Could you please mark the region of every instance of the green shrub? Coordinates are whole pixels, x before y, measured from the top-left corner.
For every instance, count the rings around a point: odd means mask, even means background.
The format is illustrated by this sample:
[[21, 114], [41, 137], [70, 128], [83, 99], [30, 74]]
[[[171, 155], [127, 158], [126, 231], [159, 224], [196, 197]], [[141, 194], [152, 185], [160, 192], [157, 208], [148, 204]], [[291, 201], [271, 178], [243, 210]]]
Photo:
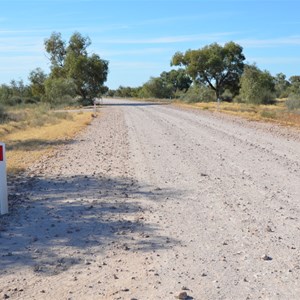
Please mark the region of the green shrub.
[[5, 104], [9, 106], [14, 106], [22, 104], [23, 101], [21, 97], [17, 96], [13, 96], [11, 97], [6, 99]]
[[242, 102], [256, 104], [273, 104], [275, 99], [275, 87], [273, 79], [269, 72], [260, 70], [254, 65], [247, 65], [241, 78], [241, 82], [240, 95]]
[[85, 98], [86, 99], [81, 98], [77, 100], [79, 101], [78, 102], [80, 105], [87, 106], [93, 105], [94, 101], [93, 103], [93, 99]]
[[8, 105], [9, 104], [9, 100], [12, 96], [12, 92], [9, 86], [4, 84], [3, 83], [0, 87], [0, 103], [4, 105]]
[[275, 111], [265, 110], [264, 110], [260, 113], [261, 117], [266, 118], [272, 119], [276, 119], [277, 115]]
[[242, 95], [238, 95], [234, 97], [233, 102], [236, 103], [243, 103], [244, 102], [241, 96]]
[[300, 109], [300, 95], [298, 94], [290, 94], [287, 101], [285, 103], [288, 109], [289, 110], [293, 110]]
[[210, 102], [215, 101], [215, 95], [214, 91], [207, 87], [203, 85], [194, 85], [190, 87], [186, 93], [181, 96], [181, 100], [188, 103], [206, 102]]
[[25, 97], [23, 100], [24, 104], [37, 104], [39, 101], [39, 99], [35, 97]]
[[63, 96], [59, 99], [57, 103], [53, 104], [52, 103], [52, 107], [55, 107], [57, 109], [66, 107], [76, 105], [74, 104], [78, 104], [77, 100], [76, 102], [75, 100], [72, 96], [68, 95], [65, 95]]
[[76, 90], [76, 86], [73, 80], [60, 78], [57, 79], [49, 78], [45, 81], [45, 101], [51, 103], [52, 107], [53, 106], [67, 102], [66, 101], [66, 100], [70, 101], [70, 98], [75, 97], [76, 93], [75, 88]]
[[3, 107], [5, 106], [0, 105], [0, 123], [5, 123], [7, 121], [8, 117], [8, 115], [5, 108]]
[[10, 111], [8, 114], [7, 121], [18, 122], [18, 123], [26, 121], [28, 118], [28, 112], [27, 112], [23, 110], [13, 110], [15, 111]]
[[61, 120], [73, 120], [73, 116], [70, 113], [66, 112], [52, 112], [51, 116], [52, 115], [55, 118]]
[[222, 101], [231, 102], [233, 101], [233, 97], [234, 97], [232, 93], [229, 89], [227, 89], [222, 93], [221, 98]]

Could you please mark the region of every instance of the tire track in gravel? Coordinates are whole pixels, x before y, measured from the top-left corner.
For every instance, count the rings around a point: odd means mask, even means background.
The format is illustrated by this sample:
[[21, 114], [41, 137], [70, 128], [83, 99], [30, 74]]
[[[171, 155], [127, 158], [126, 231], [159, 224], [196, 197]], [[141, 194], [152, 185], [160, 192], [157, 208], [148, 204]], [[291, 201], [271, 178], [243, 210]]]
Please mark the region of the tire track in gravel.
[[251, 123], [219, 114], [183, 110], [169, 106], [121, 100], [106, 100], [100, 116], [73, 142], [61, 148], [54, 156], [34, 166], [29, 174], [33, 178], [20, 187], [20, 194], [27, 198], [0, 235], [1, 262], [0, 293], [14, 299], [172, 299], [184, 290], [194, 299], [297, 299], [300, 295], [299, 274], [300, 270], [299, 207], [300, 191], [299, 182], [300, 140], [297, 132], [281, 129], [268, 124]]
[[[113, 299], [128, 295], [127, 289], [138, 282], [141, 273], [136, 271], [148, 261], [143, 257], [139, 258], [136, 253], [168, 248], [164, 241], [168, 238], [161, 235], [156, 228], [155, 224], [147, 223], [145, 216], [149, 207], [144, 203], [150, 203], [155, 196], [165, 192], [151, 187], [148, 183], [134, 177], [133, 168], [129, 160], [127, 129], [122, 111], [117, 108], [108, 108], [80, 135], [72, 142], [62, 147], [51, 157], [39, 162], [28, 171], [29, 180], [25, 180], [13, 196], [22, 197], [22, 202], [14, 214], [3, 219], [7, 225], [0, 232], [0, 251], [1, 255], [0, 268], [0, 297], [15, 299]], [[149, 283], [145, 281], [147, 288]]]
[[[267, 189], [270, 182], [280, 190], [282, 183], [282, 178], [288, 177], [292, 173], [300, 180], [300, 163], [300, 153], [294, 152], [297, 156], [291, 158], [286, 155], [280, 156], [273, 152], [274, 145], [271, 145], [271, 150], [266, 147], [263, 143], [260, 145], [251, 140], [243, 140], [235, 137], [231, 134], [222, 130], [218, 131], [205, 125], [205, 131], [198, 129], [203, 127], [197, 120], [188, 120], [189, 123], [180, 126], [176, 117], [172, 117], [172, 113], [163, 113], [160, 111], [153, 116], [157, 122], [162, 122], [162, 126], [168, 126], [164, 118], [171, 121], [177, 132], [181, 131], [182, 137], [177, 139], [185, 139], [184, 145], [189, 141], [199, 150], [199, 153], [208, 153], [215, 156], [210, 158], [210, 162], [205, 164], [207, 166], [211, 165], [210, 172], [221, 167], [220, 174], [226, 177], [231, 175], [243, 177], [243, 179], [252, 181], [256, 185], [258, 189]], [[184, 158], [187, 162], [194, 160], [192, 164], [196, 165], [203, 159], [200, 155], [191, 157]], [[256, 177], [259, 176], [258, 178], [252, 178], [250, 173], [253, 172], [253, 165], [255, 165]], [[208, 143], [202, 142], [211, 139], [213, 143], [209, 148]], [[296, 192], [299, 192], [298, 183], [294, 187]], [[256, 139], [256, 131], [253, 137]], [[200, 138], [194, 138], [200, 135]], [[292, 144], [289, 149], [292, 149]], [[300, 196], [298, 194], [293, 196]], [[271, 170], [274, 172], [269, 172]]]
[[[192, 250], [193, 246], [185, 237], [198, 241], [194, 250], [189, 252], [190, 260], [200, 262], [207, 258], [204, 268], [214, 275], [215, 280], [204, 283], [199, 281], [196, 295], [211, 299], [226, 298], [234, 294], [233, 299], [247, 297], [253, 298], [264, 297], [279, 298], [283, 295], [289, 295], [289, 288], [273, 289], [274, 282], [289, 280], [295, 283], [298, 277], [299, 249], [299, 239], [294, 239], [299, 233], [298, 221], [300, 192], [299, 185], [299, 139], [286, 138], [279, 129], [278, 134], [268, 131], [269, 125], [250, 124], [246, 122], [239, 122], [238, 126], [229, 118], [221, 120], [208, 114], [192, 113], [161, 106], [142, 107], [126, 114], [132, 127], [138, 128], [138, 133], [134, 134], [146, 148], [143, 161], [147, 161], [158, 174], [157, 179], [161, 187], [168, 186], [168, 181], [185, 192], [169, 202], [164, 213], [165, 223], [178, 228], [173, 232], [181, 232], [181, 237]], [[261, 261], [264, 252], [276, 254], [276, 262], [272, 261], [271, 268]], [[201, 263], [198, 267], [198, 277], [196, 270], [189, 278], [199, 277], [202, 269]], [[296, 283], [295, 294], [291, 293], [293, 299], [299, 294], [299, 287]], [[186, 269], [192, 274], [193, 265], [189, 265]], [[169, 168], [169, 165], [176, 166], [176, 171]], [[264, 287], [268, 296], [263, 296]], [[193, 227], [196, 233], [192, 235]], [[174, 251], [180, 253], [183, 249]], [[182, 222], [178, 223], [178, 217]], [[153, 154], [154, 149], [158, 150]]]

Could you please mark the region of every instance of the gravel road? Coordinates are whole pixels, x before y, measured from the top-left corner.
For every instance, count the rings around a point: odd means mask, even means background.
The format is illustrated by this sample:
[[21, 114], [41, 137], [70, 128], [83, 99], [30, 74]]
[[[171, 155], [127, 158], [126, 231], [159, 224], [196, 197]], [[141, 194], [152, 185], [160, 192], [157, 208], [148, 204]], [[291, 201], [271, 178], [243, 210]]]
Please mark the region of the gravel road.
[[121, 100], [105, 100], [99, 117], [95, 118], [92, 124], [72, 142], [58, 148], [53, 156], [45, 158], [30, 169], [25, 179], [19, 181], [9, 198], [19, 205], [10, 215], [0, 218], [0, 299], [106, 299], [300, 299], [300, 131], [267, 124], [251, 122], [217, 113], [180, 109], [173, 106]]

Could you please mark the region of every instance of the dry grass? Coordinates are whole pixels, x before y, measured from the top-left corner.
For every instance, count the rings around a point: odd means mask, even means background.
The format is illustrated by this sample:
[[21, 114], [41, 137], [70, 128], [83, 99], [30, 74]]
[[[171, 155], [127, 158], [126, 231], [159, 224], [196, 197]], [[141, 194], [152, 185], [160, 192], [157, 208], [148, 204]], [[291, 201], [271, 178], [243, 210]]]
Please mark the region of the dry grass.
[[11, 132], [7, 134], [2, 134], [1, 140], [6, 144], [7, 167], [9, 175], [21, 172], [43, 156], [50, 153], [56, 146], [68, 143], [76, 134], [90, 123], [92, 118], [91, 113], [71, 113], [68, 117], [56, 119], [56, 122], [51, 116], [48, 122], [44, 123], [42, 126], [38, 127], [36, 125], [28, 126], [23, 129], [19, 128], [17, 124], [13, 124], [0, 125], [2, 130]]
[[180, 102], [176, 102], [175, 105], [183, 107], [190, 107], [215, 112], [219, 112], [237, 116], [245, 118], [249, 120], [257, 121], [272, 122], [283, 125], [288, 126], [296, 127], [300, 128], [300, 114], [296, 112], [292, 113], [287, 110], [284, 104], [284, 100], [280, 100], [276, 105], [253, 105], [237, 103], [232, 103], [222, 102], [218, 107], [218, 104], [214, 102], [206, 103], [198, 103], [188, 104]]

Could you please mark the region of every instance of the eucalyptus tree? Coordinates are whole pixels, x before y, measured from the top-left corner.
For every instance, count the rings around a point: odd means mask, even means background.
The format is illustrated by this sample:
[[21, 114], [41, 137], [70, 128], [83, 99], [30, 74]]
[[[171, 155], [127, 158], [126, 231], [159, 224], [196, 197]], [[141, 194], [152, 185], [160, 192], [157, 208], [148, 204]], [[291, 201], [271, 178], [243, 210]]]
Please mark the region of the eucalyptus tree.
[[82, 35], [78, 32], [75, 32], [70, 38], [68, 44], [62, 40], [61, 34], [53, 32], [50, 38], [45, 40], [45, 48], [48, 54], [51, 65], [51, 69], [50, 80], [60, 78], [74, 81], [76, 94], [84, 100], [91, 100], [108, 89], [104, 85], [107, 79], [109, 62], [100, 58], [100, 56], [94, 53], [90, 54], [88, 53], [87, 49], [91, 44], [90, 38]]
[[171, 65], [176, 66], [181, 66], [185, 67], [186, 73], [196, 82], [204, 84], [211, 88], [215, 93], [217, 100], [221, 97], [222, 93], [227, 89], [231, 91], [234, 95], [238, 93], [239, 87], [239, 81], [244, 69], [244, 63], [245, 57], [243, 53], [243, 48], [239, 45], [233, 42], [227, 42], [224, 46], [214, 43], [197, 50], [188, 50], [184, 53], [178, 52], [172, 57]]

